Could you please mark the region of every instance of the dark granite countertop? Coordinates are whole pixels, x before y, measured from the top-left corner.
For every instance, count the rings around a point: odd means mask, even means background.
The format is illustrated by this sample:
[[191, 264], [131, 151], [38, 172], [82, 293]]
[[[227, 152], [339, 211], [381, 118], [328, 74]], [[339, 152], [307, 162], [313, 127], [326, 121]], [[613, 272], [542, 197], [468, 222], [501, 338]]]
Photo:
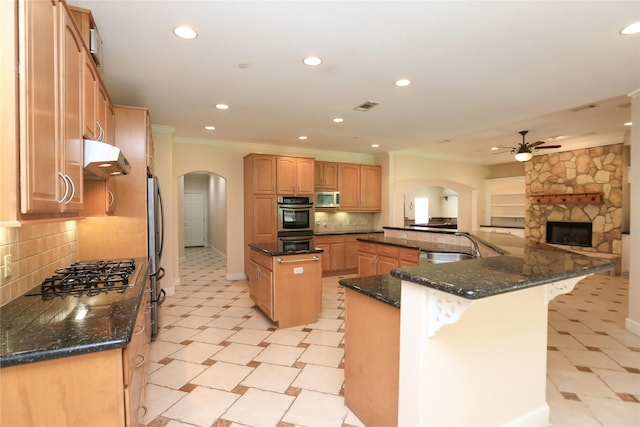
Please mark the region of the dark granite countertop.
[[[523, 238], [512, 236], [498, 238], [492, 232], [474, 232], [469, 234], [475, 237], [483, 244], [499, 250], [503, 255], [471, 259], [452, 263], [430, 264], [392, 270], [390, 277], [411, 282], [469, 299], [478, 299], [571, 278], [613, 269], [615, 265], [608, 260], [581, 255], [544, 244], [533, 242]], [[399, 295], [395, 289], [385, 289], [385, 286], [395, 287], [396, 283], [383, 276], [346, 278], [338, 282], [343, 286], [358, 290], [362, 293], [384, 302], [399, 307], [401, 301], [385, 301], [384, 295]], [[436, 229], [422, 231], [449, 233], [452, 231]], [[387, 227], [391, 229], [406, 230], [405, 228]], [[511, 254], [517, 251], [517, 255]], [[401, 241], [405, 239], [395, 239]]]
[[324, 232], [314, 231], [314, 235], [317, 236], [338, 235], [353, 234], [365, 234], [378, 233], [382, 233], [385, 231], [381, 230], [376, 230], [370, 229], [372, 230], [360, 230], [338, 231], [334, 231]]
[[381, 244], [406, 248], [416, 249], [427, 252], [455, 252], [468, 253], [470, 252], [468, 247], [448, 244], [421, 241], [389, 237], [376, 237], [368, 238], [365, 237], [356, 239], [359, 241]]
[[249, 243], [249, 247], [256, 250], [264, 253], [270, 256], [284, 256], [289, 255], [306, 254], [321, 253], [324, 251], [320, 248], [316, 248], [312, 241], [310, 245], [310, 249], [292, 248], [294, 249], [286, 248], [282, 242], [269, 242], [253, 243]]
[[339, 283], [343, 286], [351, 289], [373, 298], [384, 303], [400, 308], [401, 298], [401, 280], [389, 275], [375, 275], [377, 276], [358, 277], [340, 280]]
[[[0, 311], [0, 329], [2, 336], [0, 347], [0, 367], [5, 367], [125, 347], [131, 340], [139, 307], [143, 300], [143, 293], [147, 279], [148, 260], [144, 258], [136, 258], [135, 284], [121, 293], [115, 292], [93, 296], [54, 298], [46, 301], [40, 296], [21, 296], [3, 306]], [[86, 316], [81, 320], [76, 319], [78, 311], [88, 309]], [[40, 292], [39, 284], [26, 294]]]

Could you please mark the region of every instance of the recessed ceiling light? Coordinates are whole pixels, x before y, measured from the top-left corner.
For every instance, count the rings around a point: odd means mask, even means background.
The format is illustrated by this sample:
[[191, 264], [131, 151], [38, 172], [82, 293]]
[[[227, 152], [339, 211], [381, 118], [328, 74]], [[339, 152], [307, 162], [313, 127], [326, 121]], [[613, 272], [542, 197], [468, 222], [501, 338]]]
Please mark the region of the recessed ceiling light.
[[307, 136], [299, 136], [298, 139], [301, 140], [306, 140], [308, 139]]
[[495, 151], [496, 151], [500, 148], [495, 146], [490, 148], [492, 149], [490, 150]]
[[221, 103], [218, 104], [217, 103], [215, 107], [218, 109], [225, 110], [229, 109], [229, 105]]
[[377, 148], [381, 145], [377, 144], [372, 144], [371, 147], [373, 148]]
[[337, 117], [332, 120], [335, 123], [341, 123], [345, 120], [344, 119], [340, 117]]
[[311, 56], [304, 58], [303, 62], [305, 65], [312, 66], [316, 66], [322, 63], [322, 60], [318, 57], [314, 56]]
[[185, 39], [194, 39], [197, 37], [197, 33], [192, 29], [190, 27], [184, 26], [178, 26], [180, 27], [175, 27], [173, 30], [174, 34], [179, 37]]
[[412, 82], [408, 79], [400, 79], [394, 82], [395, 86], [401, 87], [405, 87], [410, 85], [411, 83]]
[[623, 124], [626, 126], [632, 126], [632, 122], [630, 121]]
[[620, 34], [625, 35], [629, 35], [636, 34], [640, 33], [640, 21], [631, 24], [627, 26], [620, 30]]
[[206, 128], [204, 129], [209, 130], [215, 130], [215, 127], [210, 125], [204, 127]]

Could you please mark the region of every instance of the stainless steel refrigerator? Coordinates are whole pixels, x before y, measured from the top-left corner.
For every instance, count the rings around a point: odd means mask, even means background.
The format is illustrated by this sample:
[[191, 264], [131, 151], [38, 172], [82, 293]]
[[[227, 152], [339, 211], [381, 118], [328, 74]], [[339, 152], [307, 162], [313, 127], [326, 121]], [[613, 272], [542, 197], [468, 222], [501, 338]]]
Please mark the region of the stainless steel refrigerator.
[[153, 341], [157, 337], [159, 329], [159, 309], [165, 297], [165, 292], [162, 290], [160, 282], [164, 274], [164, 270], [161, 266], [161, 259], [164, 243], [164, 220], [162, 199], [158, 179], [155, 175], [148, 175], [147, 195], [148, 207], [148, 243], [149, 271], [151, 287], [151, 337]]

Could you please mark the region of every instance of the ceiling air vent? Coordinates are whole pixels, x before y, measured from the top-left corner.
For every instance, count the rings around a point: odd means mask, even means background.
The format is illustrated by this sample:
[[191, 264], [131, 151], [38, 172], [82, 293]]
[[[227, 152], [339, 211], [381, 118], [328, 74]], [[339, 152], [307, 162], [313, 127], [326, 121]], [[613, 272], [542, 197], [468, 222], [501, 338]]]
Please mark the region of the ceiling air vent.
[[376, 106], [380, 104], [377, 102], [371, 101], [367, 101], [362, 104], [354, 108], [354, 110], [359, 111], [367, 111]]

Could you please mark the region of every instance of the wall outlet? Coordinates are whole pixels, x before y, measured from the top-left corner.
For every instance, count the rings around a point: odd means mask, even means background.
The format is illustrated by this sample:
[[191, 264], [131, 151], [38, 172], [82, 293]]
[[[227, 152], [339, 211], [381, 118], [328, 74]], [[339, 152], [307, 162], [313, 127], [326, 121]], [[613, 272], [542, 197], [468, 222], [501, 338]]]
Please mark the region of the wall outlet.
[[303, 274], [303, 267], [294, 267], [293, 272], [295, 274]]
[[445, 242], [445, 238], [438, 238], [437, 241], [438, 244], [444, 244]]
[[12, 255], [10, 254], [6, 254], [8, 255], [5, 255], [3, 260], [4, 264], [4, 277], [6, 278], [12, 275]]

